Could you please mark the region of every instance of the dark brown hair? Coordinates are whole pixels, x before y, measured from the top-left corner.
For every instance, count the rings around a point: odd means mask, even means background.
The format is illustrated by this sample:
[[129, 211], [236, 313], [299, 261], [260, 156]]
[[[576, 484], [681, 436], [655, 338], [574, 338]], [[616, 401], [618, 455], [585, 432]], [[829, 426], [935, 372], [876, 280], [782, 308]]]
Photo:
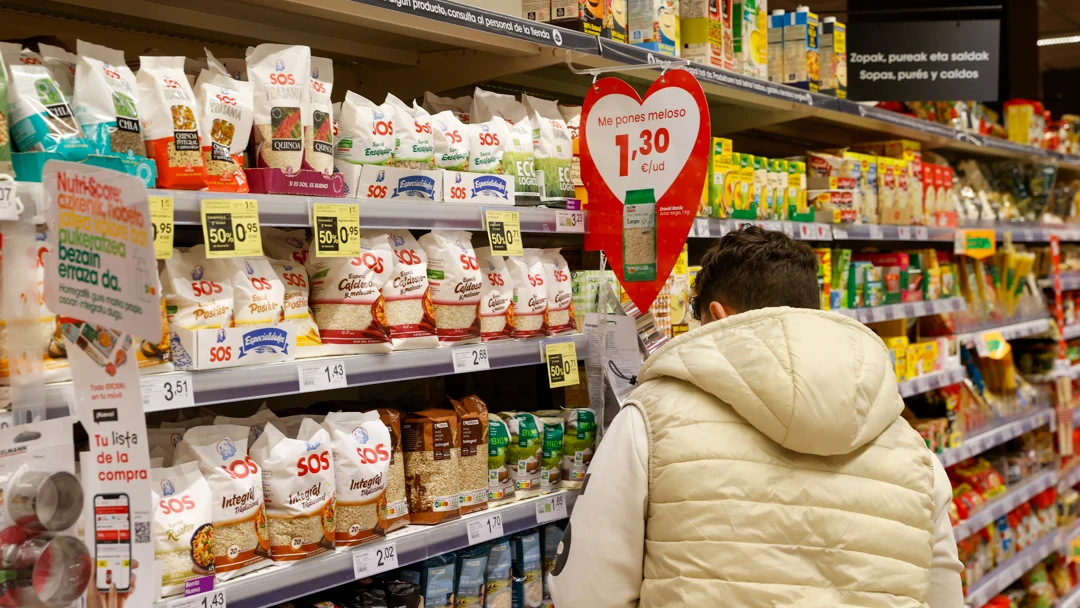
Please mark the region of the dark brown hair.
[[695, 318], [700, 319], [713, 300], [740, 313], [760, 308], [785, 306], [819, 310], [821, 297], [817, 276], [818, 260], [808, 243], [793, 240], [781, 232], [767, 231], [755, 226], [747, 226], [723, 236], [703, 257], [700, 270], [695, 281], [691, 305]]

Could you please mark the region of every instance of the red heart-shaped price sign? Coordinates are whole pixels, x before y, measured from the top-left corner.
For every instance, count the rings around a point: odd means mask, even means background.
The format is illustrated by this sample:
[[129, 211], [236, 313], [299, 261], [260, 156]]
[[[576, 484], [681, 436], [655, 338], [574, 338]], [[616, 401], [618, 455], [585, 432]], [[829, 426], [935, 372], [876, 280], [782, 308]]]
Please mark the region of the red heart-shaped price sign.
[[644, 312], [652, 304], [670, 273], [686, 241], [701, 200], [708, 168], [711, 133], [709, 111], [701, 86], [688, 71], [671, 69], [652, 84], [643, 101], [629, 84], [616, 78], [603, 78], [593, 84], [584, 102], [580, 136], [581, 175], [588, 193], [586, 249], [604, 251], [612, 268], [634, 303]]

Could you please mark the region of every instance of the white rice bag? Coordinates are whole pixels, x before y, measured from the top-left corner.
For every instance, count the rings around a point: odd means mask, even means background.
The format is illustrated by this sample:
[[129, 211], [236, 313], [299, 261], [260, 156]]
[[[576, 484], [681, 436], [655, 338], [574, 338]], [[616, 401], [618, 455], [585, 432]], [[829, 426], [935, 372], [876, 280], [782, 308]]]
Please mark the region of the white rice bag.
[[425, 170], [432, 168], [434, 153], [431, 122], [428, 112], [414, 103], [411, 107], [392, 94], [387, 94], [385, 105], [391, 106], [393, 112], [392, 116], [396, 145], [392, 165], [400, 167]]
[[471, 119], [472, 123], [484, 123], [497, 116], [505, 120], [509, 127], [509, 138], [503, 158], [503, 173], [515, 176], [515, 191], [518, 196], [536, 196], [539, 192], [535, 174], [533, 140], [533, 129], [526, 108], [512, 96], [487, 91], [477, 88], [474, 93]]
[[480, 333], [478, 313], [481, 287], [481, 274], [471, 242], [471, 233], [464, 231], [448, 231], [434, 230], [420, 237], [419, 242], [428, 257], [428, 276], [439, 344], [478, 343]]
[[340, 546], [356, 545], [376, 535], [386, 535], [379, 527], [379, 505], [385, 502], [392, 446], [390, 433], [377, 411], [365, 412], [331, 412], [322, 424], [330, 435], [337, 489], [336, 532], [335, 545]]
[[540, 257], [544, 272], [545, 286], [547, 290], [547, 317], [546, 322], [548, 335], [556, 335], [576, 332], [577, 329], [572, 300], [573, 296], [571, 278], [565, 258], [560, 254], [561, 248], [541, 249]]
[[230, 273], [223, 261], [206, 259], [202, 245], [198, 245], [186, 251], [175, 249], [172, 258], [165, 260], [160, 280], [166, 305], [167, 319], [170, 325], [190, 330], [227, 328], [233, 326], [233, 290]]
[[214, 574], [214, 529], [212, 521], [214, 498], [197, 462], [188, 462], [171, 468], [155, 468], [151, 470], [155, 562], [159, 563], [162, 569], [161, 592], [162, 597], [183, 593], [187, 580]]
[[481, 340], [485, 342], [512, 338], [514, 325], [513, 300], [513, 282], [504, 257], [492, 254], [490, 247], [476, 248], [477, 259], [482, 275], [482, 284], [479, 314], [480, 318]]
[[255, 98], [254, 132], [257, 155], [257, 166], [276, 168], [289, 175], [295, 174], [301, 169], [304, 153], [304, 129], [309, 126], [311, 116], [307, 110], [311, 69], [310, 47], [273, 44], [262, 44], [253, 49], [246, 59], [248, 78], [254, 84]]
[[237, 327], [252, 328], [274, 326], [283, 319], [284, 291], [283, 283], [266, 257], [248, 257], [246, 258], [227, 258], [223, 260], [229, 272], [233, 288], [234, 314], [234, 322]]
[[336, 147], [336, 158], [355, 164], [386, 165], [393, 159], [396, 143], [393, 120], [393, 107], [389, 104], [378, 105], [349, 90], [342, 106], [339, 123], [339, 136]]
[[309, 347], [320, 345], [319, 332], [309, 305], [309, 283], [306, 269], [302, 264], [289, 260], [270, 260], [271, 265], [281, 281], [284, 288], [283, 308], [284, 312], [284, 321], [293, 323], [296, 329], [298, 357], [311, 356], [315, 355], [302, 354]]
[[457, 171], [467, 170], [470, 160], [470, 141], [466, 125], [458, 120], [454, 112], [447, 110], [431, 117], [431, 122], [434, 144], [434, 163], [436, 168]]
[[218, 416], [213, 419], [213, 424], [218, 425], [234, 425], [245, 426], [249, 428], [248, 444], [249, 448], [254, 442], [263, 432], [266, 424], [278, 421], [278, 417], [264, 403], [260, 409], [254, 414], [250, 416], [242, 418], [238, 417]]
[[265, 255], [271, 259], [290, 260], [302, 265], [306, 263], [308, 252], [308, 243], [305, 229], [286, 230], [264, 225], [260, 230], [262, 237], [262, 244]]
[[441, 97], [429, 91], [425, 93], [423, 106], [430, 114], [434, 115], [447, 110], [452, 111], [456, 114], [457, 119], [464, 124], [470, 124], [470, 114], [473, 100], [471, 96], [464, 96], [456, 98]]
[[394, 252], [392, 274], [382, 288], [386, 314], [394, 350], [438, 347], [438, 342], [429, 284], [427, 255], [408, 229], [391, 230], [388, 235]]
[[506, 263], [509, 268], [514, 286], [514, 327], [513, 334], [515, 338], [528, 338], [547, 335], [546, 316], [548, 297], [548, 291], [545, 282], [545, 274], [539, 249], [523, 249], [523, 257], [508, 257]]
[[509, 146], [510, 138], [510, 128], [508, 123], [503, 119], [497, 116], [486, 122], [468, 125], [468, 132], [470, 151], [469, 171], [481, 173], [504, 173], [503, 163], [504, 155]]
[[574, 186], [571, 174], [571, 169], [573, 154], [571, 135], [555, 101], [541, 99], [523, 94], [522, 99], [529, 112], [530, 121], [533, 127], [533, 139], [536, 177], [542, 200], [570, 198], [574, 196]]
[[333, 81], [333, 62], [329, 59], [311, 56], [311, 71], [310, 86], [308, 90], [308, 106], [307, 111], [311, 117], [304, 125], [305, 133], [304, 161], [307, 168], [326, 174], [333, 173], [334, 146], [333, 141], [333, 118], [331, 96]]

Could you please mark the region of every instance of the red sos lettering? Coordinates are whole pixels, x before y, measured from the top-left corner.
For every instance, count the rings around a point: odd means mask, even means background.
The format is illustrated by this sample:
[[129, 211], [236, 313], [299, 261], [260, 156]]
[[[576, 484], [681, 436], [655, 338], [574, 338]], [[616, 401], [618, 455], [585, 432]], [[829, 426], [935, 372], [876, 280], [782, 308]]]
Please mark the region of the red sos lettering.
[[308, 287], [303, 274], [285, 272], [282, 276], [288, 285], [296, 287]]
[[164, 78], [163, 83], [166, 88], [176, 89], [180, 89], [180, 83], [172, 79], [168, 78]]
[[214, 96], [220, 101], [220, 102], [227, 105], [231, 105], [235, 106], [237, 103], [236, 99], [233, 97], [219, 93]]
[[293, 74], [286, 74], [270, 73], [270, 80], [272, 84], [285, 85], [295, 85], [295, 79]]
[[391, 121], [376, 121], [373, 125], [373, 135], [381, 136], [384, 135], [393, 135], [393, 129]]
[[253, 286], [257, 290], [268, 290], [272, 289], [272, 285], [267, 279], [260, 277], [252, 277], [250, 280]]
[[500, 145], [500, 140], [496, 133], [486, 133], [482, 132], [478, 134], [481, 145], [490, 146], [496, 146]]
[[159, 506], [164, 514], [180, 513], [186, 509], [195, 509], [195, 503], [189, 496], [185, 495], [179, 498], [171, 498], [167, 500], [164, 499], [159, 502]]
[[255, 462], [248, 455], [243, 459], [237, 459], [227, 465], [221, 467], [228, 475], [234, 479], [243, 479], [250, 475], [254, 475], [259, 473], [259, 469]]
[[465, 200], [467, 196], [467, 192], [465, 187], [455, 186], [450, 188], [450, 198], [453, 200]]
[[385, 198], [387, 194], [387, 186], [374, 185], [369, 185], [367, 196], [370, 198]]
[[298, 476], [302, 477], [310, 473], [317, 473], [330, 468], [329, 451], [324, 451], [320, 454], [311, 454], [305, 457], [301, 457], [297, 462], [298, 472]]
[[569, 277], [565, 271], [560, 269], [554, 269], [554, 275], [557, 282], [565, 282], [569, 280]]
[[223, 362], [231, 360], [231, 346], [224, 347], [220, 346], [210, 348], [210, 362]]
[[529, 274], [528, 279], [531, 286], [536, 287], [544, 284], [543, 276], [536, 274]]
[[417, 121], [414, 121], [415, 129], [416, 133], [422, 133], [431, 134], [431, 128], [430, 123], [426, 123], [422, 124]]
[[365, 447], [358, 447], [356, 451], [360, 457], [361, 464], [376, 464], [376, 463], [389, 460], [390, 456], [386, 448], [383, 444], [377, 444], [375, 448]]
[[456, 130], [444, 132], [444, 135], [450, 143], [462, 143], [463, 139], [459, 132]]
[[122, 77], [120, 75], [117, 71], [107, 68], [103, 68], [104, 73], [111, 78], [118, 80]]
[[466, 254], [462, 254], [458, 257], [461, 263], [464, 270], [478, 270], [479, 268], [477, 260], [475, 257], [469, 256]]
[[321, 82], [317, 80], [312, 79], [311, 81], [313, 90], [318, 93], [325, 93], [326, 91], [325, 85]]
[[503, 277], [501, 273], [490, 273], [486, 276], [490, 284], [498, 286], [504, 286], [504, 281]]
[[222, 293], [222, 286], [216, 282], [202, 280], [204, 281], [191, 282], [193, 292], [196, 297], [199, 297]]
[[363, 265], [377, 273], [382, 273], [384, 270], [384, 264], [382, 259], [378, 256], [370, 252], [365, 252], [358, 258], [353, 258], [349, 261], [352, 265], [357, 266]]
[[395, 250], [396, 256], [401, 263], [407, 265], [416, 265], [422, 263], [422, 259], [415, 250], [407, 249]]

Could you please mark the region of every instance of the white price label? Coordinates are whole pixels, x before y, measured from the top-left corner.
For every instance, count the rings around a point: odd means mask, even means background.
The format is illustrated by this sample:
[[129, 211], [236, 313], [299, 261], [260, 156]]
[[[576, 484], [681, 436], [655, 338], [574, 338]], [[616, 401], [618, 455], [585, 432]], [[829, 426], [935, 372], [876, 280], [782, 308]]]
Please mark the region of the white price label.
[[711, 237], [711, 230], [708, 218], [696, 218], [694, 228], [697, 237]]
[[911, 240], [911, 228], [907, 226], [897, 226], [897, 236], [899, 240]]
[[398, 568], [398, 555], [395, 542], [391, 542], [378, 546], [362, 547], [352, 552], [353, 562], [354, 578], [359, 579], [373, 576], [386, 571]]
[[875, 240], [881, 240], [885, 237], [881, 226], [871, 225], [870, 228], [870, 239]]
[[567, 510], [564, 493], [558, 493], [542, 499], [536, 503], [536, 516], [537, 524], [542, 524], [566, 518]]
[[144, 411], [155, 411], [190, 407], [194, 406], [191, 374], [173, 374], [165, 376], [145, 376], [141, 378], [141, 390], [143, 407]]
[[916, 394], [926, 393], [929, 389], [929, 384], [927, 380], [921, 377], [917, 377], [914, 382], [914, 388]]
[[764, 223], [764, 229], [771, 231], [781, 231], [781, 226], [780, 222], [774, 221], [768, 221]]
[[454, 373], [463, 373], [477, 371], [489, 370], [490, 366], [487, 345], [480, 345], [476, 346], [455, 348], [451, 351], [454, 369]]
[[922, 241], [926, 241], [929, 239], [928, 234], [928, 229], [925, 227], [915, 227], [915, 236], [916, 240]]
[[886, 311], [884, 307], [874, 307], [870, 309], [870, 314], [872, 322], [882, 322], [886, 320]]
[[819, 240], [832, 240], [832, 230], [830, 226], [826, 224], [816, 224], [816, 235]]
[[1035, 235], [1034, 231], [1026, 228], [1023, 232], [1024, 236], [1024, 242], [1031, 242], [1035, 240]]
[[168, 602], [167, 608], [226, 608], [226, 598], [224, 589], [217, 589], [200, 594], [173, 600]]
[[781, 224], [783, 233], [790, 238], [794, 238], [794, 228], [792, 222], [782, 222]]
[[504, 537], [503, 523], [501, 513], [492, 513], [482, 517], [469, 520], [467, 526], [467, 535], [470, 546], [498, 538]]
[[836, 240], [845, 240], [849, 238], [848, 230], [837, 227], [833, 227], [833, 238]]
[[584, 212], [580, 210], [556, 210], [556, 232], [573, 233], [584, 233], [585, 229], [585, 225]]
[[925, 301], [914, 302], [914, 310], [916, 316], [925, 316], [931, 314], [932, 310], [930, 303]]
[[18, 203], [16, 199], [16, 185], [14, 181], [0, 181], [0, 220], [13, 221], [18, 220], [19, 214]]
[[799, 223], [799, 233], [800, 239], [805, 240], [810, 240], [814, 239], [816, 235], [816, 231], [814, 225], [805, 223]]
[[331, 389], [348, 387], [347, 378], [343, 361], [325, 363], [303, 364], [297, 364], [301, 392], [321, 391]]

